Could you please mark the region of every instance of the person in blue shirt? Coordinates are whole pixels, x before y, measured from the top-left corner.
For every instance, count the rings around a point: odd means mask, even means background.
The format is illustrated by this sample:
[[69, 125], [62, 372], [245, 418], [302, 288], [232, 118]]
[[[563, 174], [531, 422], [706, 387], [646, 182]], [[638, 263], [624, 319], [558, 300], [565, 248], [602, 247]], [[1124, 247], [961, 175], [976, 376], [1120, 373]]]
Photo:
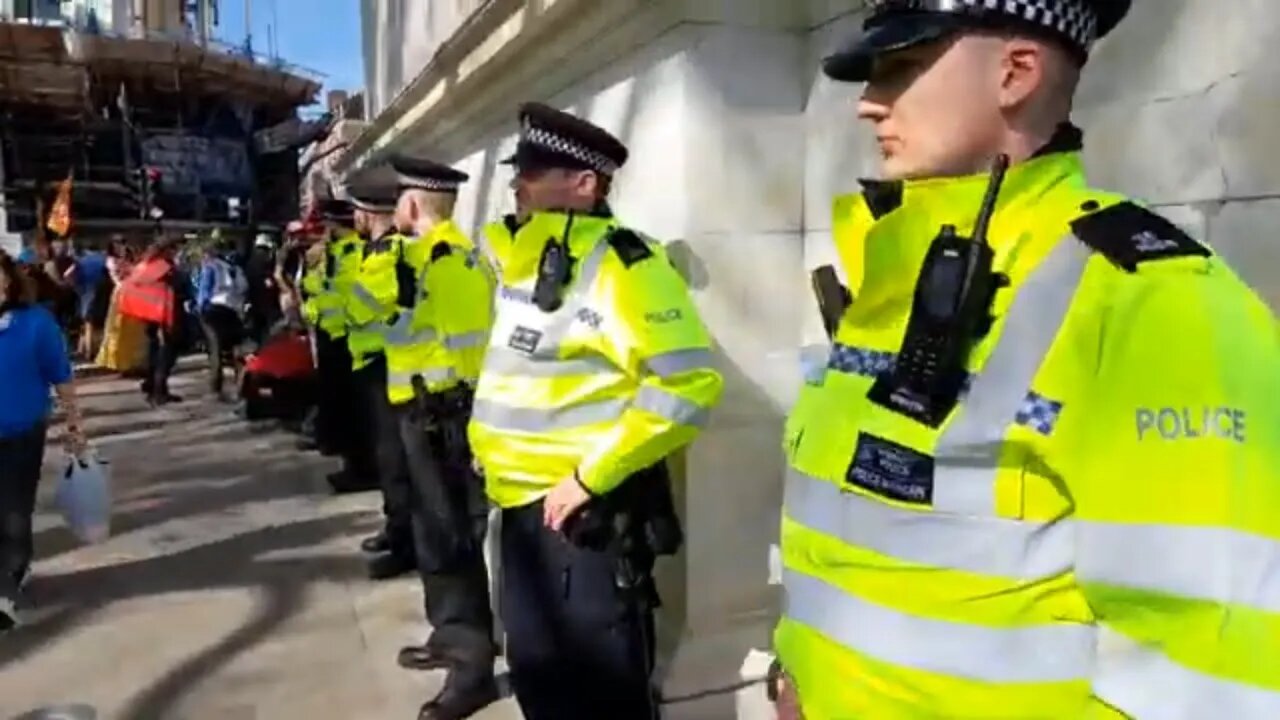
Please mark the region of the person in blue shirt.
[[239, 360], [236, 351], [244, 336], [243, 310], [248, 300], [249, 287], [245, 271], [235, 263], [218, 254], [216, 247], [210, 246], [205, 252], [197, 282], [196, 297], [197, 314], [204, 332], [209, 361], [211, 390], [219, 399], [229, 400], [223, 393], [224, 367], [229, 365], [238, 372]]
[[49, 310], [33, 304], [31, 288], [11, 258], [0, 252], [0, 399], [0, 501], [0, 632], [17, 625], [17, 595], [28, 574], [32, 558], [32, 519], [44, 453], [48, 421], [52, 410], [51, 389], [55, 391], [66, 415], [65, 439], [68, 452], [82, 458], [87, 447], [82, 427], [71, 367], [63, 334]]
[[81, 358], [90, 359], [95, 356], [105, 323], [107, 307], [103, 300], [108, 300], [106, 257], [104, 253], [92, 249], [77, 258], [71, 270], [71, 279], [78, 301], [78, 308], [81, 325], [78, 343], [78, 352]]

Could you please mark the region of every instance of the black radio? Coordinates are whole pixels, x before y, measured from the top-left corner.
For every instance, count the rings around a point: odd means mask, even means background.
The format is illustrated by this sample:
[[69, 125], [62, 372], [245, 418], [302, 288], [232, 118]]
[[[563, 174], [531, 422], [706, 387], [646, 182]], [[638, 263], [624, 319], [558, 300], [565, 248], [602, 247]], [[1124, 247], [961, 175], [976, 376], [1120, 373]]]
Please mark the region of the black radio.
[[933, 427], [939, 427], [957, 403], [967, 376], [966, 365], [973, 346], [989, 332], [992, 323], [991, 310], [996, 290], [1008, 285], [1008, 278], [993, 271], [994, 254], [987, 240], [987, 232], [1010, 159], [1002, 154], [995, 161], [986, 193], [977, 218], [972, 239], [960, 237], [953, 225], [944, 225], [928, 250], [915, 290], [914, 301], [905, 337], [893, 370], [877, 379], [868, 395], [873, 402]]
[[532, 301], [544, 313], [556, 312], [562, 305], [562, 290], [571, 281], [574, 261], [568, 250], [570, 234], [575, 217], [573, 212], [568, 212], [562, 242], [552, 237], [547, 240], [540, 258]]
[[406, 260], [404, 252], [404, 244], [408, 238], [404, 237], [396, 238], [398, 253], [395, 268], [395, 272], [397, 287], [397, 294], [396, 305], [401, 308], [411, 310], [416, 306], [418, 299], [418, 291], [417, 274], [411, 264]]

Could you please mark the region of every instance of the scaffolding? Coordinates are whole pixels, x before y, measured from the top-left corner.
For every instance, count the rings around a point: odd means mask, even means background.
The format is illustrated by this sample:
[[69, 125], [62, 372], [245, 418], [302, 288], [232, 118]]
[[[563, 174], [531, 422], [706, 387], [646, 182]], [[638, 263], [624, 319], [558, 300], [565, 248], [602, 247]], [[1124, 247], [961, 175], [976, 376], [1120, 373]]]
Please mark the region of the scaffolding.
[[100, 235], [151, 227], [133, 179], [140, 167], [158, 168], [163, 177], [154, 200], [174, 229], [239, 228], [283, 223], [297, 214], [298, 163], [296, 147], [259, 153], [254, 136], [296, 119], [297, 109], [313, 102], [320, 88], [318, 75], [277, 61], [265, 61], [216, 42], [157, 33], [130, 37], [82, 31], [71, 27], [0, 21], [0, 164], [4, 169], [1, 191], [11, 233], [34, 231], [55, 185], [69, 176], [73, 178], [73, 221], [76, 235]]

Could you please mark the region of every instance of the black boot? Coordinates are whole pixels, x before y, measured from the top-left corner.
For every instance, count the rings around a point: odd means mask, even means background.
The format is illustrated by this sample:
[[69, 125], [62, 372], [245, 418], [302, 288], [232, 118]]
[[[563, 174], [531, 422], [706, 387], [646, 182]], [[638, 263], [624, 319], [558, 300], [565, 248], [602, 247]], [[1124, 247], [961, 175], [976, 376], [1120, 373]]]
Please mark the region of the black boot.
[[452, 675], [437, 696], [423, 705], [417, 720], [464, 720], [498, 700], [500, 696], [495, 680], [491, 677], [478, 685], [467, 688], [456, 687]]
[[376, 555], [391, 552], [391, 543], [385, 530], [363, 540], [360, 545], [362, 552], [372, 555]]
[[402, 553], [388, 552], [371, 558], [368, 562], [367, 567], [370, 579], [376, 581], [392, 579], [416, 570], [416, 564], [413, 558], [407, 557]]
[[364, 492], [378, 489], [378, 483], [370, 479], [357, 477], [344, 470], [329, 475], [325, 478], [335, 494], [346, 494]]
[[397, 656], [397, 664], [404, 669], [420, 671], [427, 671], [448, 668], [452, 662], [448, 656], [439, 649], [432, 646], [429, 640], [421, 646], [408, 646], [401, 649]]

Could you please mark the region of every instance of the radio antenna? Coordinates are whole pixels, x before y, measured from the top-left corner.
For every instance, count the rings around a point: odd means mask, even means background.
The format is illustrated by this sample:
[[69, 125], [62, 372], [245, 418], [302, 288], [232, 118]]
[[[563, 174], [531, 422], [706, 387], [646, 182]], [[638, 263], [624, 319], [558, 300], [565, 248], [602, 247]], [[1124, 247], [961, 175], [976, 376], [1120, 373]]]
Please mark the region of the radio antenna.
[[987, 245], [987, 234], [990, 222], [995, 210], [1000, 190], [1006, 173], [1010, 164], [1010, 157], [1005, 154], [1000, 154], [995, 159], [992, 166], [989, 183], [981, 206], [972, 237], [973, 241], [983, 245]]

